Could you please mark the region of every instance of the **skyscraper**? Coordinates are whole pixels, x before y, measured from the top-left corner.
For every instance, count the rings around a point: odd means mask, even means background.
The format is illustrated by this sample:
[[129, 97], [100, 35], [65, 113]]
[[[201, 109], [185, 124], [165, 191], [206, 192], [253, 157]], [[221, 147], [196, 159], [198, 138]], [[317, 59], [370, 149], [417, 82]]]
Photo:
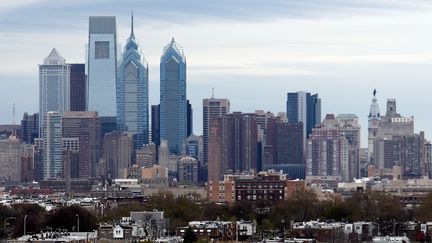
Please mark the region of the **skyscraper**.
[[43, 137], [43, 169], [44, 179], [62, 178], [63, 176], [62, 146], [62, 115], [58, 112], [54, 112], [50, 111], [44, 116], [43, 129], [44, 132]]
[[93, 112], [65, 112], [63, 120], [63, 138], [79, 138], [79, 160], [78, 169], [80, 178], [88, 179], [90, 177], [95, 176], [95, 166], [99, 159], [100, 143], [100, 125], [98, 116], [97, 112], [91, 111]]
[[187, 132], [186, 137], [189, 137], [192, 133], [193, 135], [193, 112], [192, 105], [188, 99], [187, 102]]
[[20, 140], [13, 138], [8, 139], [0, 140], [0, 181], [4, 182], [5, 181], [12, 181], [17, 182], [21, 181], [21, 149], [22, 151]]
[[26, 111], [21, 122], [21, 127], [22, 133], [21, 138], [22, 136], [22, 142], [26, 143], [27, 144], [32, 144], [34, 143], [34, 139], [38, 137], [39, 133], [38, 131], [39, 129], [39, 117], [38, 113], [36, 113], [32, 115], [29, 115]]
[[158, 148], [160, 144], [160, 105], [152, 105], [151, 108], [151, 141], [155, 144], [157, 149], [159, 149]]
[[86, 103], [87, 105], [86, 96], [86, 88], [87, 86], [85, 70], [85, 64], [70, 64], [70, 111], [86, 111]]
[[121, 62], [117, 71], [117, 81], [116, 85], [117, 99], [117, 122], [118, 130], [131, 134], [134, 139], [134, 148], [137, 149], [141, 148], [144, 144], [148, 144], [149, 121], [148, 102], [148, 65], [144, 58], [141, 58], [141, 53], [139, 49], [138, 43], [135, 38], [133, 26], [133, 15], [131, 18], [131, 32], [126, 45]]
[[360, 133], [361, 127], [359, 123], [359, 117], [353, 114], [339, 114], [336, 118], [340, 124], [340, 130], [343, 134], [348, 140], [349, 146], [349, 179], [356, 178], [360, 178], [360, 170], [361, 172], [360, 163], [360, 156], [359, 152], [360, 148]]
[[299, 91], [295, 93], [287, 93], [287, 118], [289, 122], [302, 122], [304, 134], [303, 135], [303, 142], [306, 146], [306, 140], [310, 135], [314, 127], [321, 122], [321, 100], [318, 96], [318, 94], [312, 95], [310, 93], [303, 91]]
[[124, 133], [120, 132], [115, 132], [106, 134], [103, 140], [103, 152], [102, 157], [105, 164], [105, 170], [103, 174], [107, 176], [107, 178], [119, 178], [120, 171], [126, 169], [131, 166], [132, 156], [133, 143], [132, 138], [128, 135]]
[[207, 171], [208, 167], [208, 153], [209, 135], [210, 123], [212, 119], [221, 118], [224, 114], [228, 114], [230, 111], [230, 101], [227, 99], [217, 99], [212, 96], [210, 99], [203, 99], [203, 161], [199, 165], [199, 181], [207, 181], [208, 173]]
[[87, 106], [89, 111], [97, 111], [100, 116], [116, 116], [116, 102], [114, 98], [116, 94], [116, 81], [117, 59], [116, 20], [115, 16], [91, 16], [89, 19], [89, 29], [87, 57], [88, 95], [88, 104]]
[[66, 64], [64, 59], [63, 59], [54, 47], [49, 55], [49, 56], [45, 58], [43, 64], [39, 65], [39, 134], [41, 138], [44, 134], [43, 125], [47, 112], [51, 111], [55, 111], [62, 115], [65, 111], [69, 111], [70, 107], [70, 65]]
[[231, 114], [226, 114], [219, 118], [211, 119], [209, 130], [208, 155], [208, 177], [209, 181], [220, 180], [224, 173], [241, 172], [248, 172], [252, 170], [257, 170], [259, 158], [258, 157], [258, 127], [255, 114], [243, 114], [240, 112], [235, 112]]
[[180, 154], [182, 150], [182, 146], [186, 138], [187, 132], [187, 120], [186, 75], [186, 59], [181, 46], [177, 44], [174, 39], [164, 48], [160, 63], [160, 140], [168, 140], [169, 152], [173, 154]]
[[307, 142], [306, 177], [323, 176], [329, 177], [332, 176], [338, 177], [345, 181], [349, 181], [349, 145], [348, 140], [341, 131], [339, 122], [336, 119], [333, 114], [327, 114], [326, 117], [320, 125], [312, 129], [312, 133]]

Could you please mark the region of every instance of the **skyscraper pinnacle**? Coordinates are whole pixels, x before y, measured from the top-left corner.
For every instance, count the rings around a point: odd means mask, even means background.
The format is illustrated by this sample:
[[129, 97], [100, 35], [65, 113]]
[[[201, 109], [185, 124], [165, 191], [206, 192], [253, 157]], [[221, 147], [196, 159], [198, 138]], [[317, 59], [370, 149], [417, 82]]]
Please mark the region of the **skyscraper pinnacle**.
[[134, 32], [133, 17], [133, 10], [131, 13], [131, 37], [134, 37]]

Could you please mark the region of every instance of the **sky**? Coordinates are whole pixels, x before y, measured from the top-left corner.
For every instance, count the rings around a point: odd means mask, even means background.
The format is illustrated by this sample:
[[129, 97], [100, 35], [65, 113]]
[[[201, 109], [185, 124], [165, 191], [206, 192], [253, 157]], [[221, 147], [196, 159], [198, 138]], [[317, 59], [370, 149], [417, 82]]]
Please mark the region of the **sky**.
[[383, 115], [387, 98], [396, 98], [399, 114], [415, 117], [415, 131], [425, 131], [427, 138], [432, 139], [432, 110], [428, 101], [432, 86], [432, 1], [422, 0], [302, 0], [140, 0], [134, 1], [100, 0], [84, 1], [22, 0], [18, 1], [0, 0], [0, 124], [12, 124], [12, 105], [16, 106], [16, 123], [20, 121], [24, 112], [34, 113], [38, 111], [38, 66], [55, 46], [68, 63], [85, 62], [85, 47], [88, 36], [88, 16], [117, 16], [117, 41], [124, 46], [130, 31], [130, 12], [134, 12], [134, 31], [141, 47], [142, 53], [149, 64], [150, 105], [159, 103], [159, 63], [163, 48], [173, 37], [184, 49], [187, 61], [187, 97], [191, 100], [194, 111], [194, 132], [202, 135], [202, 99], [211, 97], [213, 86], [216, 98], [228, 98], [231, 102], [231, 111], [252, 112], [256, 110], [263, 110], [275, 113], [286, 110], [286, 93], [303, 90], [319, 94], [322, 100], [322, 117], [326, 114], [352, 113], [359, 116], [362, 128], [362, 145], [367, 147], [367, 119], [373, 90], [377, 89], [377, 97]]

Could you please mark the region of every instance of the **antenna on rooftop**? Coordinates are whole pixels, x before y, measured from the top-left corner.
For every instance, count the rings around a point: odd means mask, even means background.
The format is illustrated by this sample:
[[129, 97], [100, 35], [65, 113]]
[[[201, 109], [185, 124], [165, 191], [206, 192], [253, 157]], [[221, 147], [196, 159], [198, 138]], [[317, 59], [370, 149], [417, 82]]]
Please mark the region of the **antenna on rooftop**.
[[214, 87], [212, 87], [212, 94], [211, 98], [214, 99]]

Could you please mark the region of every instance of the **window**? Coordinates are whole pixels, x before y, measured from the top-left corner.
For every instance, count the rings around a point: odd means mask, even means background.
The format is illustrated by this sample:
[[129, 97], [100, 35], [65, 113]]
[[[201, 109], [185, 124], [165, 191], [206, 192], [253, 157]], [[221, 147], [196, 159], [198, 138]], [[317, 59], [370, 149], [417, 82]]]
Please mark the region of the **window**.
[[96, 41], [95, 44], [95, 59], [109, 59], [109, 41]]

